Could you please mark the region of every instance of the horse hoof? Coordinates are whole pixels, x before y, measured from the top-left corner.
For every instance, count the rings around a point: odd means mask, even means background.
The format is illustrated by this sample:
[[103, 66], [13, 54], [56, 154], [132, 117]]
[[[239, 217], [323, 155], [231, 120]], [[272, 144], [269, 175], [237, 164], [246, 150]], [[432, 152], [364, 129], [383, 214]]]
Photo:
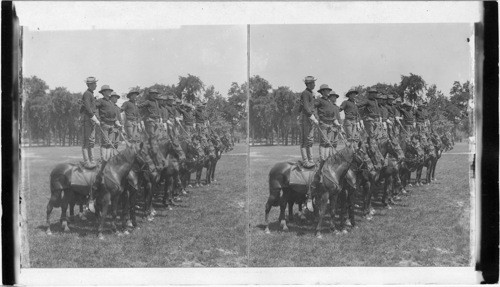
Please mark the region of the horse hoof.
[[190, 188], [194, 187], [190, 184], [186, 187]]
[[366, 220], [368, 220], [369, 221], [373, 219], [373, 216], [371, 214], [367, 214], [369, 215], [365, 216]]
[[48, 235], [52, 235], [52, 234], [51, 230], [47, 230], [46, 233]]
[[125, 235], [119, 231], [115, 231], [115, 234], [120, 237], [121, 236]]
[[215, 179], [213, 179], [212, 182], [217, 182], [217, 180]]
[[268, 227], [266, 227], [265, 232], [265, 234], [270, 234], [271, 233]]
[[287, 225], [284, 225], [283, 227], [283, 231], [288, 231], [289, 229]]
[[188, 195], [188, 193], [184, 190], [182, 190], [181, 194], [184, 195]]
[[318, 233], [316, 236], [317, 239], [323, 239], [323, 237], [321, 233]]
[[153, 215], [148, 215], [147, 217], [147, 221], [150, 222], [152, 222], [154, 219]]
[[345, 223], [346, 226], [351, 227], [352, 227], [352, 224], [350, 220], [346, 220]]
[[153, 216], [157, 214], [156, 210], [154, 209], [152, 209], [150, 214]]
[[174, 209], [170, 206], [168, 206], [168, 210], [171, 211]]
[[105, 239], [103, 235], [101, 234], [99, 234], [98, 237], [99, 240], [104, 240]]
[[131, 221], [129, 220], [127, 220], [126, 225], [126, 227], [133, 228], [133, 225]]
[[127, 230], [126, 229], [123, 233], [123, 235], [130, 235], [130, 232]]
[[369, 215], [370, 214], [371, 215], [375, 215], [376, 211], [375, 209], [370, 209]]
[[341, 234], [346, 234], [349, 232], [345, 229], [344, 228], [341, 232]]
[[387, 207], [387, 209], [391, 210], [392, 209], [391, 205], [388, 204], [386, 207]]

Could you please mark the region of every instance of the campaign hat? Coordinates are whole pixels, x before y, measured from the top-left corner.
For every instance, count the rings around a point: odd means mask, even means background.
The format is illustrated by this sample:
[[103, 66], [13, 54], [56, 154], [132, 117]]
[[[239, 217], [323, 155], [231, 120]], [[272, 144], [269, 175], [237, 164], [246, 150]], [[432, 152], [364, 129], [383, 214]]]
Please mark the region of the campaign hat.
[[348, 91], [345, 95], [347, 97], [348, 97], [352, 94], [356, 94], [356, 95], [360, 93], [356, 90], [352, 89]]
[[98, 80], [94, 77], [90, 76], [92, 77], [87, 77], [85, 81], [87, 84], [96, 83]]
[[387, 95], [387, 99], [390, 100], [394, 100], [395, 99], [393, 95], [392, 94], [388, 94], [390, 95]]
[[113, 91], [113, 89], [111, 89], [109, 85], [104, 85], [100, 88], [102, 89], [98, 92], [101, 93], [104, 91], [108, 90]]
[[120, 98], [120, 95], [113, 91], [110, 96], [111, 97], [115, 97], [113, 96]]
[[326, 84], [322, 84], [319, 89], [319, 90], [316, 91], [319, 93], [321, 93], [322, 90], [327, 90], [332, 91], [332, 89]]
[[367, 92], [370, 93], [378, 93], [378, 91], [374, 88], [369, 88]]
[[376, 98], [379, 99], [387, 99], [387, 96], [384, 94], [381, 93], [377, 95]]
[[307, 85], [307, 83], [315, 82], [317, 79], [312, 76], [306, 76], [304, 80], [304, 81]]
[[140, 93], [140, 91], [136, 89], [133, 89], [127, 93], [127, 97], [130, 98], [130, 96], [135, 95], [133, 94], [139, 95]]
[[329, 97], [334, 96], [337, 98], [339, 98], [339, 95], [333, 91], [330, 91], [329, 96]]

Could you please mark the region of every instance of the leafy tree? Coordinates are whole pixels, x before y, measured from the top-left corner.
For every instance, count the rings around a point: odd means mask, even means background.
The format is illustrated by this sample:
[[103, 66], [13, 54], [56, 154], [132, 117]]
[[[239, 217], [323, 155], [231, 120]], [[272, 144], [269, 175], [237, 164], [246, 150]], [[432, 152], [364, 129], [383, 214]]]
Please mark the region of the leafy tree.
[[190, 74], [189, 73], [187, 77], [179, 76], [179, 81], [176, 87], [176, 95], [179, 97], [184, 97], [187, 102], [194, 102], [200, 93], [204, 90], [205, 86], [199, 77]]
[[400, 84], [397, 89], [397, 93], [402, 97], [402, 100], [408, 100], [412, 103], [414, 103], [418, 100], [422, 98], [423, 92], [426, 87], [426, 83], [421, 76], [410, 73], [410, 76], [401, 75], [401, 80]]

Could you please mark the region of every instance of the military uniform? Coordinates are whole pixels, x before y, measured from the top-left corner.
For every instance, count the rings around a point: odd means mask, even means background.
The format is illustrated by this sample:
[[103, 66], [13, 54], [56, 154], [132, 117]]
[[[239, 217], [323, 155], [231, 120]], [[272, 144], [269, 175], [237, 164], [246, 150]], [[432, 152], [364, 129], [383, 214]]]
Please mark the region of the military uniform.
[[[335, 94], [331, 94], [327, 97], [323, 96], [315, 101], [315, 106], [318, 116], [319, 125], [320, 133], [320, 160], [326, 160], [329, 154], [333, 154], [333, 150], [337, 147], [338, 128], [340, 119], [340, 112], [339, 108], [331, 99], [331, 97], [339, 97]], [[319, 92], [323, 89], [325, 89], [322, 84], [322, 88], [317, 92]]]
[[400, 111], [401, 115], [403, 119], [403, 124], [406, 131], [410, 133], [414, 131], [414, 127], [415, 123], [414, 114], [412, 110], [411, 109], [411, 105], [407, 104], [408, 103], [404, 103], [402, 104], [402, 108]]
[[385, 103], [387, 96], [385, 95], [379, 94], [377, 98], [377, 100], [379, 104], [380, 117], [382, 121], [382, 125], [380, 127], [379, 125], [378, 133], [378, 137], [387, 137], [387, 133], [388, 131], [387, 126], [387, 122], [389, 115], [388, 109]]
[[311, 76], [307, 76], [304, 81], [306, 85], [312, 86], [312, 88], [308, 87], [301, 93], [300, 98], [300, 106], [299, 110], [301, 117], [300, 123], [301, 133], [301, 153], [304, 164], [307, 167], [311, 167], [315, 165], [313, 159], [312, 153], [312, 149], [314, 138], [314, 129], [313, 125], [311, 121], [317, 122], [314, 113], [314, 109], [315, 99], [313, 94], [313, 90], [315, 83], [315, 78]]
[[116, 122], [118, 121], [119, 113], [116, 105], [112, 102], [108, 96], [104, 96], [103, 98], [98, 100], [96, 104], [98, 111], [101, 124], [102, 135], [100, 144], [101, 148], [101, 158], [106, 161], [110, 158], [112, 154], [111, 150], [116, 140], [117, 134], [115, 127]]
[[136, 95], [140, 93], [137, 91], [132, 91], [127, 94], [130, 100], [123, 103], [121, 109], [124, 113], [125, 117], [124, 124], [126, 134], [129, 141], [134, 142], [139, 141], [139, 126], [140, 116], [139, 109], [134, 98], [134, 100], [130, 99], [131, 96], [135, 94]]
[[84, 166], [89, 167], [94, 167], [95, 165], [93, 153], [93, 149], [95, 144], [95, 125], [98, 121], [96, 115], [97, 111], [95, 102], [96, 100], [93, 93], [97, 80], [93, 77], [87, 77], [86, 82], [88, 89], [83, 93], [82, 100], [82, 105], [80, 109], [82, 125], [82, 153], [84, 161]]
[[144, 109], [144, 123], [147, 135], [151, 137], [158, 136], [161, 120], [160, 108], [157, 101], [158, 91], [153, 89], [149, 91], [149, 99], [144, 102], [137, 105], [139, 108]]
[[193, 108], [191, 104], [187, 104], [186, 106], [185, 104], [185, 108], [179, 108], [180, 113], [182, 114], [184, 126], [186, 131], [189, 135], [189, 137], [191, 137], [195, 131], [194, 126], [194, 122], [195, 118], [194, 117]]
[[351, 94], [352, 95], [358, 94], [358, 92], [354, 90], [349, 90], [346, 95], [349, 99], [342, 102], [340, 107], [340, 111], [344, 111], [345, 118], [343, 123], [345, 132], [346, 132], [347, 139], [357, 138], [357, 130], [356, 128], [360, 119], [359, 118], [359, 113], [358, 108], [354, 100], [354, 97], [350, 98]]
[[398, 135], [399, 133], [399, 127], [396, 123], [396, 121], [399, 121], [400, 114], [398, 109], [393, 103], [394, 97], [391, 95], [389, 95], [388, 98], [387, 108], [388, 112], [388, 118], [389, 122], [387, 122], [388, 134], [389, 134], [393, 137]]
[[[366, 112], [363, 120], [365, 129], [369, 137], [374, 137], [378, 130], [378, 124], [380, 121], [380, 110], [377, 102], [375, 98], [369, 99], [357, 105], [359, 109], [360, 108], [365, 108]], [[371, 88], [368, 92], [373, 96], [378, 92]]]
[[427, 110], [423, 105], [419, 105], [415, 111], [415, 114], [416, 128], [418, 132], [427, 132], [426, 123], [428, 119], [428, 115]]

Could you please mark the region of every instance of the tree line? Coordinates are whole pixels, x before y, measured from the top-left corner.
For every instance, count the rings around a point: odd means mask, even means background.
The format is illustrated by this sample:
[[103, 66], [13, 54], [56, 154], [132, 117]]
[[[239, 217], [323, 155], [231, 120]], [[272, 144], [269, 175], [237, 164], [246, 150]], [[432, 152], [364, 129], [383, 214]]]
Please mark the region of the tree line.
[[[428, 85], [421, 76], [409, 73], [409, 75], [401, 75], [401, 82], [392, 84], [378, 83], [372, 86], [366, 86], [362, 85], [351, 87], [359, 92], [357, 99], [361, 101], [366, 99], [366, 93], [369, 88], [376, 88], [379, 92], [396, 94], [404, 101], [414, 103], [425, 98], [428, 102], [428, 110], [431, 123], [438, 132], [449, 131], [459, 139], [472, 135], [471, 117], [469, 117], [468, 102], [472, 99], [473, 87], [469, 81], [462, 83], [455, 81], [452, 86], [448, 96], [438, 89], [435, 84]], [[252, 143], [294, 145], [299, 143], [299, 136], [300, 130], [298, 120], [299, 113], [298, 108], [298, 102], [301, 92], [292, 91], [289, 87], [281, 86], [275, 88], [265, 79], [255, 74], [250, 80], [250, 98], [249, 111], [250, 123], [249, 130]], [[336, 102], [339, 107], [341, 102]]]
[[[30, 146], [35, 145], [52, 146], [50, 145], [72, 146], [81, 144], [81, 116], [80, 112], [82, 93], [72, 93], [65, 87], [58, 87], [50, 89], [46, 82], [36, 76], [22, 78], [23, 92], [21, 96], [22, 105], [20, 130], [22, 141]], [[193, 103], [196, 98], [202, 98], [206, 100], [207, 104], [206, 110], [213, 129], [218, 130], [230, 131], [236, 140], [246, 137], [246, 116], [245, 112], [246, 94], [237, 83], [233, 83], [226, 97], [219, 93], [212, 85], [206, 86], [199, 77], [189, 74], [185, 76], [180, 76], [177, 84], [168, 85], [158, 84], [148, 87], [132, 87], [140, 91], [138, 102], [142, 101], [150, 89], [157, 89], [161, 93], [172, 92], [179, 98], [186, 102]], [[96, 137], [101, 136], [97, 132]]]

